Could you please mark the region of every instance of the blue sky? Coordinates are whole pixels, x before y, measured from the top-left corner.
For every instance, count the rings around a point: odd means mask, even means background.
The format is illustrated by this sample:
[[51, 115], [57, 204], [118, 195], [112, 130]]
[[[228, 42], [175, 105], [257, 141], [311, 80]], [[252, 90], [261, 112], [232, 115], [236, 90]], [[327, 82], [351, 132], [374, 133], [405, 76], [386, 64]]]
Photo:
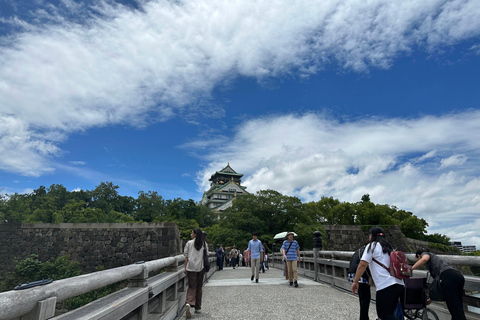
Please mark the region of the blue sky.
[[200, 199], [212, 173], [229, 164], [244, 175], [244, 183], [251, 192], [269, 188], [312, 202], [329, 195], [344, 201], [355, 202], [368, 192], [375, 203], [387, 203], [409, 211], [429, 221], [429, 232], [445, 233], [453, 239], [480, 246], [480, 139], [480, 2], [474, 0], [384, 1], [207, 1], [33, 1], [0, 0], [0, 191], [4, 193], [28, 193], [42, 185], [62, 184], [70, 190], [92, 189], [102, 181], [111, 181], [120, 186], [120, 194], [136, 197], [138, 191], [156, 191], [166, 198]]

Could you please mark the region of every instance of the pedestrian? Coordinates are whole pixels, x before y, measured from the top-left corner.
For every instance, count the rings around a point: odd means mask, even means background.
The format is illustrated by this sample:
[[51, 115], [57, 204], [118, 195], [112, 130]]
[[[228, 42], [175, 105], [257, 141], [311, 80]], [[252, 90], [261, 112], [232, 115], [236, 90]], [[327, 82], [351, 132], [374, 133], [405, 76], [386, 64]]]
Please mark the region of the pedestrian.
[[252, 236], [252, 240], [249, 241], [248, 245], [248, 249], [250, 257], [251, 269], [252, 272], [251, 279], [252, 282], [255, 277], [255, 282], [258, 283], [259, 281], [259, 274], [260, 262], [263, 262], [264, 254], [263, 247], [261, 241], [258, 240], [258, 233], [253, 231]]
[[391, 275], [389, 271], [382, 267], [379, 263], [389, 267], [390, 263], [390, 253], [393, 249], [386, 239], [384, 230], [380, 227], [375, 226], [370, 229], [369, 234], [369, 243], [365, 249], [355, 275], [351, 289], [353, 294], [359, 291], [359, 284], [360, 278], [364, 273], [368, 266], [372, 277], [376, 287], [376, 306], [377, 316], [382, 320], [392, 320], [397, 319], [394, 314], [396, 308], [398, 303], [399, 299], [403, 302], [404, 284], [403, 280], [397, 278]]
[[230, 247], [227, 247], [225, 248], [228, 253], [226, 254], [225, 255], [225, 266], [227, 267], [231, 266], [230, 263]]
[[238, 255], [238, 249], [237, 251], [236, 246], [233, 246], [232, 250], [230, 251], [230, 255], [231, 263], [234, 270], [236, 267]]
[[224, 250], [222, 246], [222, 244], [219, 244], [216, 250], [216, 254], [218, 270], [220, 271], [223, 270], [224, 256]]
[[186, 298], [186, 317], [189, 318], [196, 313], [199, 313], [201, 309], [202, 297], [202, 287], [205, 273], [203, 255], [204, 250], [207, 250], [208, 255], [208, 247], [205, 242], [202, 231], [197, 228], [191, 231], [191, 236], [192, 240], [189, 240], [186, 244], [184, 250], [185, 262], [184, 267], [184, 271], [187, 277], [188, 282], [188, 286]]
[[241, 267], [239, 266], [244, 265], [243, 255], [241, 249], [239, 249], [238, 252], [239, 252], [238, 255], [238, 267]]
[[244, 252], [244, 256], [245, 264], [246, 267], [250, 267], [250, 257], [249, 252], [247, 247]]
[[452, 317], [452, 320], [465, 320], [466, 318], [464, 311], [462, 297], [463, 299], [464, 292], [465, 278], [461, 273], [438, 256], [427, 249], [423, 250], [417, 250], [416, 255], [417, 262], [413, 265], [412, 269], [418, 269], [423, 266], [427, 268], [433, 278], [440, 277], [440, 284], [447, 307]]
[[287, 240], [284, 241], [281, 248], [283, 255], [283, 257], [286, 262], [287, 268], [287, 272], [289, 280], [290, 286], [295, 285], [293, 286], [298, 287], [297, 261], [300, 261], [300, 247], [297, 241], [293, 239], [295, 233], [291, 232], [287, 232]]
[[[370, 276], [368, 274], [369, 270], [367, 269], [361, 276], [359, 279], [359, 283], [358, 292], [360, 307], [360, 320], [369, 320], [369, 310], [371, 295], [369, 280]], [[362, 256], [365, 249], [365, 245], [356, 250], [353, 255], [349, 265], [348, 274], [348, 281], [353, 283], [355, 276], [356, 272]]]

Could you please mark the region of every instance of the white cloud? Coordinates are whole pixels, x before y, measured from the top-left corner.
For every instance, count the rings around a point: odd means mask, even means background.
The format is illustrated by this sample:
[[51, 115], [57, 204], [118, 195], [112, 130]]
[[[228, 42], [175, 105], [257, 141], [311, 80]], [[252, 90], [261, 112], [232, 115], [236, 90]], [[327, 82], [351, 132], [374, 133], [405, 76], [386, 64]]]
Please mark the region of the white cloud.
[[[317, 114], [289, 115], [249, 120], [238, 126], [229, 144], [222, 147], [208, 148], [209, 152], [204, 157], [208, 164], [197, 176], [199, 191], [208, 189], [208, 177], [229, 162], [237, 172], [245, 174], [243, 182], [250, 192], [271, 188], [286, 194], [300, 197], [304, 201], [318, 200], [323, 196], [338, 198], [342, 201], [357, 202], [368, 192], [375, 203], [386, 203], [410, 211], [427, 220], [433, 230], [452, 225], [469, 224], [472, 216], [480, 213], [480, 169], [478, 160], [480, 147], [480, 111], [468, 111], [461, 113], [438, 116], [426, 116], [414, 119], [367, 119], [342, 123]], [[424, 154], [423, 161], [419, 161], [418, 154]], [[441, 167], [442, 162], [452, 164]], [[191, 146], [203, 144], [192, 142]], [[467, 158], [477, 161], [463, 161]]]
[[459, 155], [454, 155], [444, 159], [441, 159], [440, 169], [442, 169], [451, 166], [455, 166], [464, 164], [467, 159], [468, 158], [464, 155], [463, 154]]
[[77, 166], [82, 166], [86, 164], [86, 162], [82, 161], [70, 161], [70, 164]]
[[[422, 47], [433, 53], [435, 48], [477, 38], [480, 33], [480, 2], [475, 0], [385, 1], [340, 1], [282, 0], [258, 2], [232, 1], [169, 1], [163, 0], [143, 2], [142, 10], [133, 10], [119, 5], [113, 6], [100, 2], [95, 9], [100, 14], [94, 15], [83, 5], [67, 0], [58, 8], [50, 7], [41, 15], [40, 8], [33, 23], [13, 18], [11, 22], [24, 31], [1, 38], [0, 57], [0, 118], [22, 123], [27, 146], [17, 140], [14, 157], [1, 156], [0, 169], [30, 175], [40, 175], [52, 169], [44, 165], [45, 156], [57, 153], [55, 144], [75, 131], [118, 123], [140, 126], [156, 121], [164, 121], [179, 114], [187, 116], [208, 99], [213, 88], [238, 76], [255, 77], [260, 80], [292, 73], [302, 76], [317, 72], [330, 63], [337, 64], [349, 70], [363, 71], [371, 67], [388, 68], [397, 55]], [[3, 131], [0, 148], [7, 149], [16, 136]], [[32, 166], [21, 161], [17, 165], [16, 158], [35, 159], [40, 165]], [[370, 134], [370, 143], [381, 143], [382, 138]], [[62, 8], [68, 10], [62, 17]]]
[[57, 147], [51, 143], [38, 138], [33, 137], [28, 125], [20, 119], [8, 116], [0, 116], [0, 170], [8, 171], [25, 175], [37, 176], [54, 170], [47, 162], [47, 157], [51, 155], [56, 155], [59, 151]]

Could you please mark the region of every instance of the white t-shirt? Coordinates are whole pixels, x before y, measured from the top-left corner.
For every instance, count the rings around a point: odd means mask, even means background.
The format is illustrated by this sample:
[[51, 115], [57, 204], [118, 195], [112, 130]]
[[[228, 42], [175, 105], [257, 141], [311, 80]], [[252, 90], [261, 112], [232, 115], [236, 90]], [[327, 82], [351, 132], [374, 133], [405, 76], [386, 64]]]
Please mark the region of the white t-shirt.
[[371, 259], [374, 258], [380, 262], [384, 265], [388, 267], [390, 266], [390, 256], [383, 253], [383, 249], [380, 243], [377, 242], [373, 251], [370, 248], [371, 245], [373, 247], [374, 243], [368, 244], [365, 249], [361, 260], [368, 262], [372, 277], [376, 287], [376, 291], [384, 289], [392, 285], [396, 284], [405, 285], [402, 279], [398, 279], [393, 276], [385, 269], [373, 260]]

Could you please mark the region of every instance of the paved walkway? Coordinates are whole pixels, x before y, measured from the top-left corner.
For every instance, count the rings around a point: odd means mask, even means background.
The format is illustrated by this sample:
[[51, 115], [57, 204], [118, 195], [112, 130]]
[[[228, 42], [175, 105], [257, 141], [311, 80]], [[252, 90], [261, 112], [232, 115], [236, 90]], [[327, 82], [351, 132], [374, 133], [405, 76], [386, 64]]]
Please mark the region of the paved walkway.
[[[316, 319], [355, 320], [359, 318], [359, 307], [358, 296], [354, 296], [350, 293], [344, 292], [299, 276], [299, 288], [290, 287], [288, 281], [283, 276], [283, 270], [272, 268], [261, 274], [258, 284], [250, 280], [251, 272], [249, 268], [241, 267], [236, 269], [228, 268], [214, 274], [205, 285], [203, 289], [203, 298], [202, 313], [196, 315], [191, 319], [219, 319], [246, 320], [257, 319], [262, 320], [275, 319]], [[376, 319], [375, 305], [371, 303], [370, 312], [370, 319]]]

